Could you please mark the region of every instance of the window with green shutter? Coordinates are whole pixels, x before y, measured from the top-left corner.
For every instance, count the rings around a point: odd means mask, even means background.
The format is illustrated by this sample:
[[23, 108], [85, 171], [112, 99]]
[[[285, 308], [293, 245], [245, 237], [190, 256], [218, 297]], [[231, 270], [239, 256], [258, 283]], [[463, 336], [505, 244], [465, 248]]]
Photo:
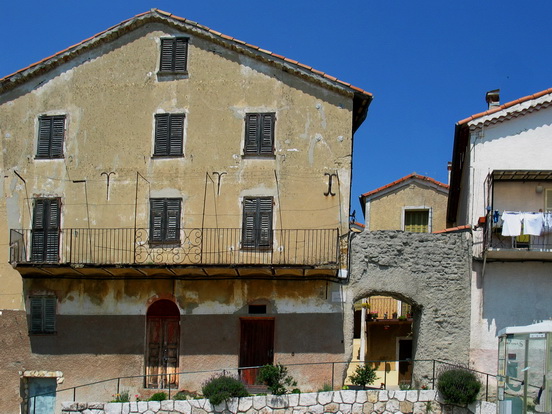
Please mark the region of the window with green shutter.
[[187, 73], [188, 45], [188, 38], [180, 37], [176, 37], [172, 38], [161, 38], [160, 73], [173, 74], [183, 74]]
[[57, 299], [53, 296], [32, 296], [29, 298], [30, 306], [30, 332], [36, 334], [48, 334], [55, 333], [56, 329], [56, 305]]
[[184, 122], [185, 114], [164, 114], [155, 114], [155, 133], [154, 156], [183, 156], [183, 140]]
[[175, 198], [158, 198], [154, 199], [150, 199], [150, 243], [180, 243], [180, 227], [181, 205], [181, 199]]
[[429, 210], [406, 210], [404, 213], [404, 231], [421, 233], [425, 233], [429, 232]]
[[39, 117], [39, 123], [36, 158], [63, 158], [63, 148], [65, 129], [65, 115], [57, 115], [55, 116], [43, 116]]
[[31, 248], [31, 262], [47, 262], [54, 263], [59, 261], [60, 216], [61, 200], [58, 198], [39, 198], [34, 201]]
[[276, 117], [274, 113], [247, 113], [245, 119], [245, 134], [244, 155], [269, 156], [274, 154], [274, 130]]
[[273, 197], [248, 197], [243, 200], [242, 247], [244, 248], [267, 249], [272, 248]]

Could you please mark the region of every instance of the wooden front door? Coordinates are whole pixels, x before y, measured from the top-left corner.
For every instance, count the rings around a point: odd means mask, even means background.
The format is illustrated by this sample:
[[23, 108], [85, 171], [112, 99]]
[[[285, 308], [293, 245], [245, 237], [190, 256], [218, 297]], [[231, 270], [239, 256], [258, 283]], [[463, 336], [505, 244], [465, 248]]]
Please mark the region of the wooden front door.
[[[255, 367], [273, 363], [274, 351], [274, 318], [240, 318], [241, 328], [240, 355], [239, 364], [240, 367]], [[258, 371], [258, 368], [248, 368], [239, 370], [243, 382], [249, 385], [255, 384]]]
[[180, 325], [180, 317], [178, 309], [173, 302], [166, 300], [160, 300], [153, 304], [148, 311], [147, 320], [146, 370], [146, 388], [169, 388], [173, 389], [178, 387], [178, 372]]

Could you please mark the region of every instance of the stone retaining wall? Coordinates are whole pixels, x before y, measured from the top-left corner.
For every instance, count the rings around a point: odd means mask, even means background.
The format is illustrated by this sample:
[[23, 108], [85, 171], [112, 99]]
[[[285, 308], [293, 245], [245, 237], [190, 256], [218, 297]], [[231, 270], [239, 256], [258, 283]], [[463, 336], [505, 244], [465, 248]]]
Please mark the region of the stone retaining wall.
[[467, 408], [447, 406], [439, 402], [435, 391], [427, 390], [394, 391], [388, 390], [377, 391], [373, 390], [365, 391], [344, 390], [331, 392], [292, 394], [277, 396], [272, 395], [235, 398], [214, 407], [206, 399], [151, 402], [105, 403], [80, 403], [74, 402], [62, 404], [62, 414], [167, 414], [182, 414], [241, 413], [246, 414], [259, 413], [297, 414], [308, 413], [407, 413], [420, 414], [424, 413], [445, 414], [496, 414], [496, 405], [491, 403], [479, 402]]

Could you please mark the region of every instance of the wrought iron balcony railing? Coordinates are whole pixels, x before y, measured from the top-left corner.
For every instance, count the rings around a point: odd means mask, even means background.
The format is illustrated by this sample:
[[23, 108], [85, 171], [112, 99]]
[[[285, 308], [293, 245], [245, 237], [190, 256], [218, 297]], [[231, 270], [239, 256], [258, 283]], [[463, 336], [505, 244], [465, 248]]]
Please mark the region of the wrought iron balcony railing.
[[90, 266], [103, 265], [279, 265], [302, 266], [326, 266], [337, 269], [340, 257], [339, 234], [338, 229], [288, 229], [272, 231], [271, 246], [253, 246], [248, 243], [246, 248], [242, 244], [242, 230], [236, 228], [214, 229], [180, 229], [178, 240], [162, 242], [151, 240], [149, 229], [112, 228], [108, 229], [66, 228], [58, 230], [10, 230], [10, 263], [15, 264], [65, 264]]

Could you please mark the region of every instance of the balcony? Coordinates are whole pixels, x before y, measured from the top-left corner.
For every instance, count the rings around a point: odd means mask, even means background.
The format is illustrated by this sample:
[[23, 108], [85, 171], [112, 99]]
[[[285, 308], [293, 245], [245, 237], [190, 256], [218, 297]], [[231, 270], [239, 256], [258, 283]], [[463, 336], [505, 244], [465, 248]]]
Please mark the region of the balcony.
[[[486, 220], [487, 222], [484, 228], [484, 246], [488, 259], [515, 260], [543, 260], [547, 261], [552, 260], [552, 230], [545, 226], [541, 235], [537, 235], [521, 234], [516, 236], [504, 235], [504, 228], [500, 218], [497, 222], [490, 213]], [[527, 212], [527, 214], [542, 214], [545, 216], [552, 213], [533, 213]], [[520, 212], [521, 216], [526, 213]]]
[[25, 277], [64, 277], [71, 276], [102, 277], [181, 277], [185, 278], [224, 277], [271, 277], [275, 276], [298, 277], [333, 278], [337, 276], [342, 260], [342, 251], [347, 251], [341, 245], [338, 229], [288, 229], [272, 231], [272, 246], [250, 247], [241, 246], [242, 230], [237, 228], [215, 229], [180, 229], [179, 242], [151, 242], [149, 229], [112, 228], [108, 229], [65, 228], [48, 233], [25, 230], [10, 230], [10, 263]]

